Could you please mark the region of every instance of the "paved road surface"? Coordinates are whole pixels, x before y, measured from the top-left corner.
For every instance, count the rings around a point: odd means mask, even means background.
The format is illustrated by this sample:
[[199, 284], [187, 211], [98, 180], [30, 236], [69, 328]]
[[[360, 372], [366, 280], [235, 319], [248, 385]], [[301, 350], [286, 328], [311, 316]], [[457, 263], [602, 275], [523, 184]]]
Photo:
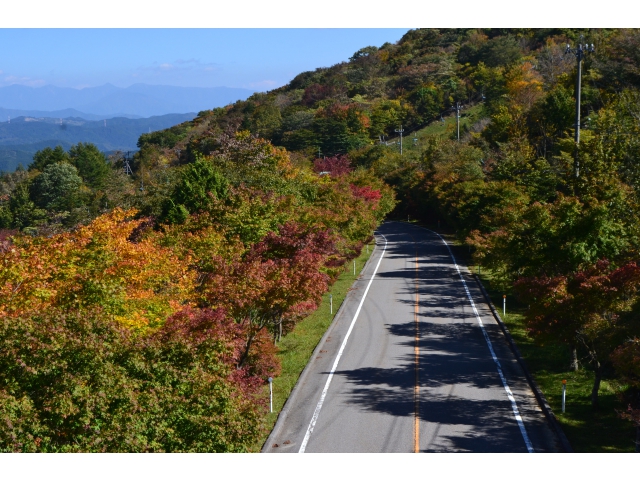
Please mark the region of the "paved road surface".
[[480, 291], [467, 269], [461, 266], [458, 271], [448, 248], [435, 233], [409, 224], [388, 221], [378, 229], [376, 250], [298, 382], [263, 450], [270, 452], [547, 452], [559, 450], [556, 440], [521, 370]]

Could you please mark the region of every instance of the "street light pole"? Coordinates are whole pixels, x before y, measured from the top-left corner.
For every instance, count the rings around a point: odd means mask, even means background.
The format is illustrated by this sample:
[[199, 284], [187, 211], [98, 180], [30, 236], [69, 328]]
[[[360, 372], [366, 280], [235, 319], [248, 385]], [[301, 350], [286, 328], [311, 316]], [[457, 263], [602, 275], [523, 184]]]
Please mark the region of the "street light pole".
[[581, 84], [582, 62], [586, 53], [593, 53], [595, 49], [594, 45], [585, 44], [579, 43], [576, 49], [572, 49], [568, 43], [564, 54], [571, 53], [575, 55], [577, 60], [577, 70], [575, 94], [576, 105], [575, 112], [575, 137], [576, 149], [574, 171], [575, 169], [575, 178], [579, 177], [579, 156], [578, 156], [580, 137], [580, 124]]
[[404, 130], [401, 125], [399, 129], [395, 129], [395, 132], [400, 134], [400, 151], [402, 157], [403, 152], [402, 139], [402, 135], [404, 131]]
[[451, 107], [451, 109], [456, 111], [456, 115], [457, 135], [457, 139], [459, 142], [460, 138], [460, 110], [464, 107], [459, 103], [461, 102], [456, 102], [456, 105]]

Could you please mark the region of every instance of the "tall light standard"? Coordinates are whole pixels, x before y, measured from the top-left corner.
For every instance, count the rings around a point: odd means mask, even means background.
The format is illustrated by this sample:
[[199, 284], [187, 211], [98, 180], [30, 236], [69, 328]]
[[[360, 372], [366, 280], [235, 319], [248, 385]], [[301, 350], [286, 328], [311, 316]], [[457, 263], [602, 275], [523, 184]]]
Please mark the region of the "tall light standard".
[[401, 155], [403, 154], [402, 137], [402, 135], [404, 131], [404, 130], [401, 125], [399, 129], [395, 129], [395, 132], [400, 134], [400, 151]]
[[456, 102], [456, 105], [451, 107], [451, 109], [456, 111], [456, 115], [457, 133], [457, 139], [459, 142], [460, 138], [460, 110], [464, 107], [459, 103], [461, 102]]
[[579, 43], [576, 49], [572, 49], [568, 43], [564, 54], [571, 53], [575, 55], [577, 60], [577, 70], [575, 96], [576, 101], [575, 116], [575, 134], [576, 152], [574, 169], [576, 178], [579, 176], [579, 162], [578, 151], [580, 139], [580, 114], [581, 92], [581, 83], [582, 61], [584, 58], [586, 53], [593, 53], [595, 49], [594, 45], [585, 44]]

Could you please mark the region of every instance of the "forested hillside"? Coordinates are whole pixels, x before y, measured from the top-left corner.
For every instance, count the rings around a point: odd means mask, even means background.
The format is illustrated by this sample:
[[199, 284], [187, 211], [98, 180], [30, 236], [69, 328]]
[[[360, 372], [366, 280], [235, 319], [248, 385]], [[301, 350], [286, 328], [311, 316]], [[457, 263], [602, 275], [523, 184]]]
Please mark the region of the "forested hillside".
[[[409, 31], [397, 44], [363, 47], [346, 62], [298, 75], [288, 85], [221, 108], [200, 112], [193, 121], [140, 137], [130, 176], [123, 172], [124, 158], [100, 159], [90, 145], [39, 152], [29, 170], [1, 176], [0, 225], [3, 229], [0, 309], [2, 354], [1, 415], [13, 426], [0, 428], [0, 441], [5, 450], [193, 450], [243, 450], [260, 428], [258, 388], [267, 375], [277, 372], [273, 343], [311, 309], [345, 260], [353, 257], [387, 213], [450, 227], [471, 250], [474, 262], [492, 273], [493, 284], [527, 304], [525, 320], [528, 333], [539, 344], [562, 346], [566, 369], [586, 369], [592, 373], [592, 405], [597, 408], [602, 379], [617, 380], [622, 416], [640, 426], [640, 267], [638, 263], [640, 212], [640, 31], [601, 29], [429, 29]], [[576, 56], [566, 48], [594, 44], [582, 63], [581, 132], [579, 149], [575, 141]], [[125, 428], [140, 402], [150, 406], [132, 430]], [[56, 366], [48, 370], [44, 345], [66, 345], [55, 350]], [[214, 406], [197, 404], [199, 391], [215, 392]], [[459, 140], [453, 107], [461, 104]], [[403, 130], [402, 151], [397, 131]]]
[[[211, 133], [245, 129], [288, 149], [299, 163], [315, 158], [345, 161], [365, 169], [395, 188], [400, 203], [394, 213], [402, 218], [419, 218], [434, 225], [440, 221], [455, 230], [460, 240], [471, 247], [474, 262], [492, 273], [494, 287], [515, 295], [530, 308], [524, 315], [528, 332], [537, 342], [566, 345], [566, 369], [587, 368], [593, 372], [591, 402], [597, 408], [602, 378], [620, 380], [620, 401], [630, 409], [621, 415], [638, 422], [640, 375], [640, 323], [637, 290], [640, 277], [638, 262], [640, 115], [640, 31], [596, 29], [427, 29], [410, 31], [396, 45], [368, 46], [354, 53], [348, 62], [299, 74], [288, 85], [225, 108], [201, 113], [202, 122]], [[191, 162], [193, 155], [211, 150], [208, 140], [186, 133], [183, 138], [141, 136], [141, 143], [151, 150], [160, 146], [178, 149], [176, 161]], [[581, 132], [579, 150], [575, 141], [576, 50], [580, 44], [586, 52], [582, 61]], [[455, 105], [460, 105], [460, 139], [457, 140]], [[403, 150], [400, 154], [398, 131], [403, 130]]]
[[[278, 376], [277, 342], [303, 318], [316, 309], [323, 293], [344, 269], [344, 264], [357, 256], [375, 228], [395, 205], [393, 190], [365, 170], [346, 165], [328, 175], [292, 163], [288, 152], [244, 131], [213, 136], [202, 130], [200, 139], [209, 138], [212, 150], [206, 155], [193, 153], [193, 161], [181, 165], [164, 151], [146, 146], [133, 162], [135, 176], [124, 173], [123, 158], [108, 159], [92, 144], [78, 143], [67, 151], [59, 147], [38, 152], [29, 168], [2, 176], [0, 255], [0, 445], [2, 451], [70, 452], [75, 451], [178, 451], [223, 452], [247, 451], [264, 432], [267, 407], [263, 388], [269, 376]], [[196, 122], [164, 132], [169, 138], [202, 128]]]

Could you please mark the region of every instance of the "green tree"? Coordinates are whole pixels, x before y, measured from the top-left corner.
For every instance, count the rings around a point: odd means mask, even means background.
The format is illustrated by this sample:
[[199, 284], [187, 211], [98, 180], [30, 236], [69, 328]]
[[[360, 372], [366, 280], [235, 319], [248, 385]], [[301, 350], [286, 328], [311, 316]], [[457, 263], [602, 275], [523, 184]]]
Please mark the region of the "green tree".
[[39, 151], [34, 154], [33, 161], [28, 167], [29, 171], [37, 170], [41, 172], [49, 165], [64, 162], [69, 162], [70, 160], [69, 154], [59, 145], [53, 149], [49, 147]]
[[19, 183], [13, 191], [9, 199], [9, 208], [12, 218], [11, 227], [21, 229], [34, 226], [37, 221], [42, 219], [47, 214], [44, 210], [37, 208], [35, 204], [31, 199], [29, 192], [29, 181], [24, 181]]
[[170, 197], [163, 205], [162, 219], [170, 223], [184, 223], [188, 214], [208, 209], [211, 205], [213, 200], [227, 197], [228, 182], [217, 168], [207, 159], [200, 157], [196, 161], [183, 169], [181, 176]]
[[7, 229], [11, 227], [13, 223], [13, 216], [7, 202], [0, 201], [0, 229]]
[[549, 276], [566, 275], [593, 264], [603, 257], [614, 261], [621, 258], [636, 242], [636, 221], [629, 213], [625, 195], [618, 191], [618, 195], [602, 201], [592, 198], [581, 202], [579, 198], [560, 195], [553, 203], [510, 204], [502, 208], [494, 208], [483, 217], [482, 233], [478, 230], [472, 232], [468, 241], [476, 247], [475, 260], [483, 265], [492, 269], [507, 285], [521, 276], [531, 277], [545, 275]]
[[374, 106], [371, 115], [371, 127], [369, 131], [371, 136], [375, 138], [380, 135], [389, 135], [393, 133], [394, 129], [397, 129], [405, 119], [405, 114], [399, 100], [384, 100]]
[[70, 211], [80, 203], [79, 194], [79, 190], [83, 183], [75, 167], [67, 163], [55, 163], [47, 166], [41, 174], [34, 178], [30, 186], [30, 197], [38, 207], [57, 212], [66, 211]]
[[282, 123], [282, 116], [278, 107], [271, 103], [267, 103], [257, 107], [253, 112], [251, 116], [250, 123], [251, 125], [250, 130], [255, 133], [264, 138], [271, 138], [280, 127]]
[[255, 354], [243, 369], [237, 369], [238, 355], [244, 340], [244, 331], [221, 311], [186, 310], [175, 315], [156, 333], [142, 338], [135, 336], [99, 311], [62, 313], [49, 311], [15, 320], [5, 316], [0, 319], [0, 369], [2, 377], [0, 388], [0, 452], [245, 452], [255, 440], [260, 432], [264, 400], [255, 395], [265, 376], [277, 373], [277, 369], [259, 365], [269, 356]]
[[443, 91], [438, 89], [436, 86], [431, 84], [432, 85], [422, 85], [416, 88], [408, 97], [419, 116], [418, 121], [421, 123], [425, 123], [434, 119], [444, 108]]
[[492, 67], [506, 66], [517, 62], [521, 58], [522, 54], [518, 43], [514, 37], [507, 35], [493, 38], [484, 43], [479, 49], [478, 54], [478, 60], [484, 62], [487, 66]]
[[102, 189], [105, 181], [110, 169], [106, 157], [94, 144], [81, 142], [76, 145], [72, 146], [69, 152], [69, 162], [76, 167], [78, 174], [88, 186], [94, 189]]

